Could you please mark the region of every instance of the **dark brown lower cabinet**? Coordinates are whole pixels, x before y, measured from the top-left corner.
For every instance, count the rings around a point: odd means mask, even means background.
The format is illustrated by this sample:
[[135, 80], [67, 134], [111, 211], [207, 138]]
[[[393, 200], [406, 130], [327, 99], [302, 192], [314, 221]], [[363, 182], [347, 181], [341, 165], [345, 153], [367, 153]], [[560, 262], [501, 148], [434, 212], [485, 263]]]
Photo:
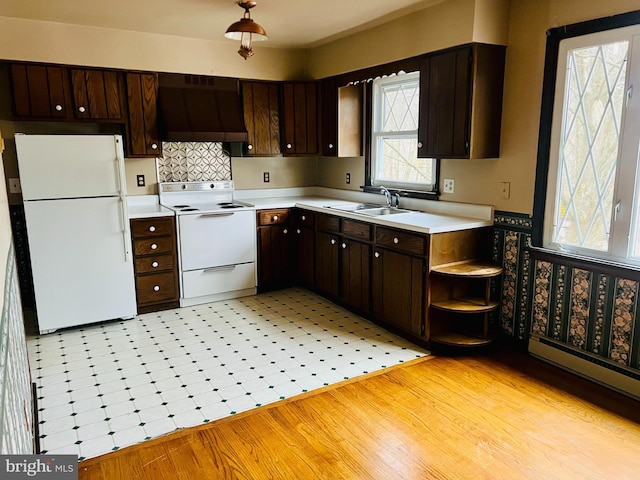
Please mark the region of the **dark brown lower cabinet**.
[[296, 283], [308, 287], [313, 287], [315, 284], [315, 265], [314, 261], [315, 253], [315, 232], [313, 228], [298, 226], [295, 230], [294, 234], [295, 252], [295, 265], [294, 270]]
[[320, 231], [316, 233], [315, 264], [315, 285], [317, 290], [331, 298], [338, 298], [339, 294], [339, 253], [340, 237], [334, 234]]
[[421, 337], [423, 331], [422, 313], [425, 260], [419, 258], [385, 249], [375, 247], [372, 262], [372, 314], [377, 320], [415, 336]]
[[293, 257], [292, 240], [293, 236], [289, 225], [272, 225], [258, 228], [258, 286], [261, 291], [271, 290], [288, 287], [293, 283], [292, 266]]
[[361, 313], [366, 314], [370, 312], [370, 277], [371, 247], [369, 244], [347, 239], [341, 240], [340, 277], [340, 283], [341, 289], [340, 296], [340, 300], [346, 305]]

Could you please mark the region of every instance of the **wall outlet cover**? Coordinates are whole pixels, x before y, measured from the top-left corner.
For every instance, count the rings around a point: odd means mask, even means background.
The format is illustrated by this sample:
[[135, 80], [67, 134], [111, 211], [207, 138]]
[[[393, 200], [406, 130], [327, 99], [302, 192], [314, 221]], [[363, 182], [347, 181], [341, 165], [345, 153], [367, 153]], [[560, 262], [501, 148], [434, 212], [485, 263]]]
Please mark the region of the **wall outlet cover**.
[[454, 193], [454, 179], [444, 179], [443, 184], [443, 192], [446, 193]]
[[265, 183], [269, 183], [270, 181], [270, 173], [268, 172], [263, 172], [263, 182]]

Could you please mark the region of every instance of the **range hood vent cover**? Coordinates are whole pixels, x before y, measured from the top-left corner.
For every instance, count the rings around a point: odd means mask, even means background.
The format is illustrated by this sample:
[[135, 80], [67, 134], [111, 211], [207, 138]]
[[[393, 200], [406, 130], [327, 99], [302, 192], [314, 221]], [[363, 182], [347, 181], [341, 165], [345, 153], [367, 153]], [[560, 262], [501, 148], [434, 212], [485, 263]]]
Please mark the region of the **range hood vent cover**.
[[240, 142], [248, 140], [239, 90], [239, 83], [237, 79], [220, 77], [174, 74], [159, 74], [159, 94], [160, 134], [161, 140], [168, 141], [203, 142]]

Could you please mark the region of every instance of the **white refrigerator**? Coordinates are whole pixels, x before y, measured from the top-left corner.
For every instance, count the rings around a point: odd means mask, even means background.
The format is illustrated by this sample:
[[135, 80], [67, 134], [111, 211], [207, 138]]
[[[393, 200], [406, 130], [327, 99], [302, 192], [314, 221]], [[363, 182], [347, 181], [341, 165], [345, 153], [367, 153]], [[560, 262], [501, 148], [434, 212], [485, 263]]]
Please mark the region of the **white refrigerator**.
[[40, 333], [49, 333], [57, 329], [119, 318], [131, 318], [137, 313], [130, 231], [127, 212], [123, 146], [121, 135], [36, 135], [16, 134], [15, 139], [34, 286], [36, 310]]

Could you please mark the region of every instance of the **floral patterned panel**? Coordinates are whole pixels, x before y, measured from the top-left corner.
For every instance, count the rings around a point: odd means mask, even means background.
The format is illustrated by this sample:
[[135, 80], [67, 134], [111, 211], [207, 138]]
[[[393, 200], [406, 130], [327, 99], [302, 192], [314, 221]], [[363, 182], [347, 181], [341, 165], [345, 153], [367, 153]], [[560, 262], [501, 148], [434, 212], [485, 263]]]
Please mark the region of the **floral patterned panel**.
[[158, 178], [160, 182], [231, 180], [231, 157], [223, 148], [221, 142], [163, 142], [163, 156], [157, 162]]

